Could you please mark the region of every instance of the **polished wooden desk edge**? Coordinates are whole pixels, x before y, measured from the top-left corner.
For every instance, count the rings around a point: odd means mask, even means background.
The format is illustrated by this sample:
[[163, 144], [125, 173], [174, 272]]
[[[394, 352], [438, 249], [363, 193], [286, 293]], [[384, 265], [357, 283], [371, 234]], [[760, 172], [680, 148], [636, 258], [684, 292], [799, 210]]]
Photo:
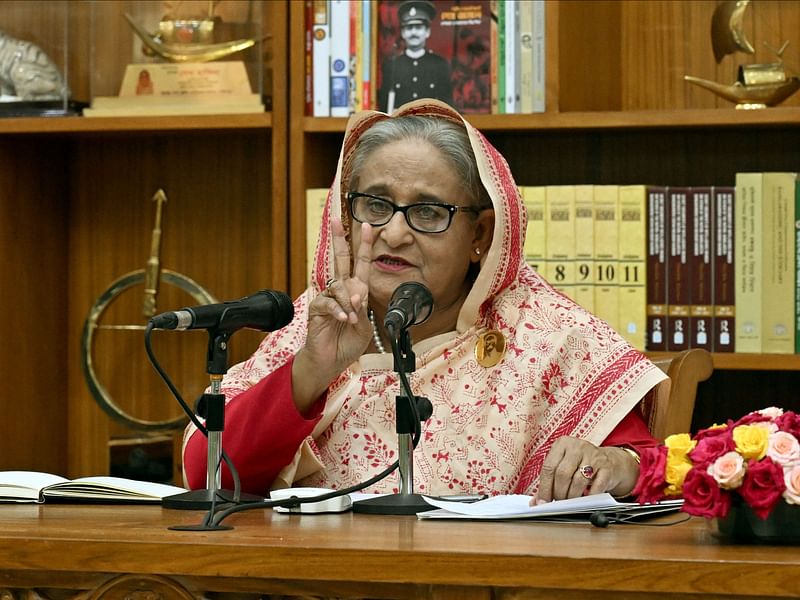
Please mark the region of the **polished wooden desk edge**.
[[617, 525], [604, 530], [585, 525], [565, 525], [524, 522], [419, 521], [414, 517], [391, 517], [360, 515], [278, 515], [253, 511], [234, 515], [225, 522], [235, 528], [226, 532], [177, 532], [166, 529], [171, 524], [200, 522], [203, 513], [163, 510], [158, 507], [82, 507], [76, 506], [0, 507], [0, 582], [22, 582], [40, 572], [52, 577], [93, 581], [116, 574], [155, 575], [182, 579], [201, 590], [262, 592], [266, 590], [332, 587], [376, 589], [382, 586], [390, 597], [397, 586], [464, 587], [472, 589], [529, 589], [666, 593], [705, 593], [800, 597], [800, 552], [794, 548], [723, 546], [713, 539], [700, 519], [665, 528]]

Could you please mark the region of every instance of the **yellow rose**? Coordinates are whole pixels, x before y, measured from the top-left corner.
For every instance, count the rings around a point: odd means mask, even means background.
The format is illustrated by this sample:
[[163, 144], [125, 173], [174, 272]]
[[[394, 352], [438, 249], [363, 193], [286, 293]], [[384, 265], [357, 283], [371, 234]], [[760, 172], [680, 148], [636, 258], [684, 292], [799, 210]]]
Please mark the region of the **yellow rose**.
[[743, 458], [759, 460], [765, 456], [768, 448], [769, 431], [768, 428], [758, 425], [742, 425], [735, 427], [732, 433], [732, 437], [735, 444], [736, 450]]
[[673, 458], [677, 460], [684, 460], [689, 452], [695, 448], [697, 442], [691, 439], [690, 435], [686, 433], [676, 434], [668, 436], [665, 440], [665, 444], [668, 449], [668, 459]]
[[685, 459], [672, 457], [668, 454], [665, 470], [665, 479], [668, 484], [664, 491], [665, 495], [671, 496], [680, 495], [682, 492], [682, 486], [687, 473], [692, 467], [691, 462]]

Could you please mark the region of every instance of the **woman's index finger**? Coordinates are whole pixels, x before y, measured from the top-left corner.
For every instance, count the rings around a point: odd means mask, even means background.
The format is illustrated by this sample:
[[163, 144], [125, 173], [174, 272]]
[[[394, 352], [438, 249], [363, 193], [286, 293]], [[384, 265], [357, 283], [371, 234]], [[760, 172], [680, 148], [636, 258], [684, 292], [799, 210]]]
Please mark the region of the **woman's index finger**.
[[372, 248], [374, 240], [374, 229], [369, 225], [365, 223], [361, 225], [360, 243], [355, 256], [353, 270], [354, 268], [353, 276], [368, 286], [371, 269], [372, 253]]
[[350, 278], [350, 251], [348, 243], [346, 239], [344, 227], [339, 217], [333, 217], [331, 224], [334, 255], [334, 277], [343, 280]]

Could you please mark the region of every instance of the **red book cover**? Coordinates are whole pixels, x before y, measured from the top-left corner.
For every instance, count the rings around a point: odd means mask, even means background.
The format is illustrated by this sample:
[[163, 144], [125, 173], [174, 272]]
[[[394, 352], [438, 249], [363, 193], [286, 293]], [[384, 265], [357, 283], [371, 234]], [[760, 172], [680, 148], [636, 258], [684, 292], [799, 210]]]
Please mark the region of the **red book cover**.
[[378, 72], [376, 77], [378, 109], [389, 112], [410, 101], [422, 98], [437, 98], [449, 104], [462, 113], [491, 113], [490, 50], [490, 0], [465, 1], [379, 0], [378, 5]]
[[647, 305], [646, 328], [646, 349], [650, 351], [665, 351], [667, 347], [666, 338], [668, 330], [667, 317], [668, 302], [667, 289], [667, 248], [668, 234], [667, 187], [651, 186], [647, 188], [647, 209], [648, 213], [647, 232], [647, 262], [646, 285]]
[[711, 351], [712, 345], [712, 250], [711, 246], [712, 240], [711, 232], [712, 224], [712, 189], [708, 187], [693, 187], [691, 191], [691, 212], [689, 216], [693, 229], [693, 234], [689, 241], [690, 274], [691, 278], [690, 295], [691, 300], [689, 324], [690, 340], [688, 345], [692, 348], [700, 348]]
[[691, 279], [688, 247], [693, 235], [691, 213], [691, 189], [684, 187], [669, 187], [667, 198], [669, 206], [668, 271], [668, 299], [669, 297], [667, 351], [681, 351], [689, 348], [689, 316], [691, 297], [690, 293]]
[[712, 351], [717, 352], [735, 352], [735, 260], [734, 247], [735, 233], [734, 209], [735, 187], [713, 187], [713, 226], [712, 230], [713, 264], [713, 313], [712, 326], [713, 336]]

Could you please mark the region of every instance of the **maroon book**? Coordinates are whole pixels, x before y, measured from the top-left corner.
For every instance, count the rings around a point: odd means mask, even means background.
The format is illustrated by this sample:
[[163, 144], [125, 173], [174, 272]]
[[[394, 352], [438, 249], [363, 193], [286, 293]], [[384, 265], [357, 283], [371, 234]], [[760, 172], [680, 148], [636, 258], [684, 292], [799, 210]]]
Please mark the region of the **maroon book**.
[[667, 187], [649, 186], [647, 190], [647, 209], [648, 213], [647, 234], [647, 263], [646, 286], [647, 303], [646, 330], [646, 349], [650, 351], [663, 351], [667, 349], [666, 338], [668, 330], [667, 319], [668, 298], [667, 293], [667, 242], [668, 238]]
[[688, 247], [690, 264], [689, 272], [691, 279], [690, 289], [689, 344], [690, 348], [699, 348], [711, 351], [712, 345], [712, 292], [713, 288], [712, 265], [712, 187], [693, 187], [691, 191], [690, 214], [688, 220], [692, 223], [693, 234], [689, 239]]
[[[421, 98], [437, 98], [449, 104], [462, 113], [491, 113], [491, 84], [490, 79], [491, 47], [490, 4], [488, 0], [462, 2], [453, 0], [428, 2], [433, 6], [433, 13], [417, 2], [411, 3], [394, 0], [379, 0], [377, 7], [378, 28], [376, 85], [378, 110], [390, 111], [409, 101]], [[423, 23], [429, 22], [429, 35], [425, 41], [410, 37], [411, 33], [402, 31], [398, 8], [405, 3], [403, 18], [408, 22], [413, 22], [409, 13], [413, 4], [414, 17]]]
[[669, 187], [667, 195], [669, 219], [668, 256], [668, 299], [669, 297], [667, 351], [681, 351], [689, 348], [689, 317], [691, 298], [691, 279], [689, 255], [689, 242], [692, 238], [691, 199], [691, 189], [686, 187]]
[[713, 258], [713, 311], [712, 328], [713, 334], [712, 351], [717, 352], [735, 352], [735, 260], [734, 247], [735, 233], [734, 209], [735, 187], [713, 187], [713, 221], [712, 236]]

